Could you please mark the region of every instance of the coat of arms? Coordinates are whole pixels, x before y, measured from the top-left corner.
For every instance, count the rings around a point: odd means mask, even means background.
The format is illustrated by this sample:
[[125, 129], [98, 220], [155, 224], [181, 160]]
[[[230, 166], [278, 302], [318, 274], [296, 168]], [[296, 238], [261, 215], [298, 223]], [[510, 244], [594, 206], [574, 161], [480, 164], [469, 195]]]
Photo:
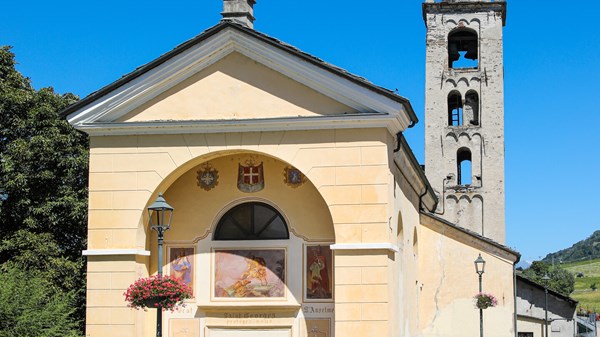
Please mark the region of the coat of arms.
[[289, 166], [284, 169], [284, 180], [286, 184], [294, 188], [295, 188], [303, 184], [306, 180], [306, 178], [299, 169], [292, 167]]
[[249, 193], [258, 192], [264, 188], [264, 183], [263, 162], [256, 166], [253, 160], [248, 160], [250, 161], [246, 161], [246, 166], [239, 164], [238, 173], [238, 189], [243, 192]]
[[218, 180], [219, 176], [217, 170], [213, 168], [211, 164], [207, 162], [207, 163], [203, 164], [201, 169], [197, 171], [197, 185], [204, 189], [204, 190], [208, 191], [213, 188], [218, 184]]

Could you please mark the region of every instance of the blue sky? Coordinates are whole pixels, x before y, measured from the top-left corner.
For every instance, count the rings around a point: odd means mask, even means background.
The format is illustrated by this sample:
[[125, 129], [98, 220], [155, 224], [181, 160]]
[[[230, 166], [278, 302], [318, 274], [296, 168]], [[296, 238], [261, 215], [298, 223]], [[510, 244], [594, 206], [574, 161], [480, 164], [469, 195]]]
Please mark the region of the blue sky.
[[[600, 37], [594, 17], [579, 2], [524, 0], [508, 0], [507, 24], [504, 30], [506, 161], [506, 201], [507, 245], [521, 252], [524, 260], [529, 261], [570, 246], [600, 228], [600, 221], [593, 211], [600, 209], [600, 140], [600, 109], [594, 100], [600, 98]], [[157, 57], [219, 22], [223, 3], [219, 0], [182, 0], [175, 2], [141, 1], [55, 1], [10, 1], [3, 5], [3, 16], [0, 22], [0, 45], [11, 45], [19, 63], [17, 69], [30, 78], [36, 88], [51, 86], [59, 93], [73, 92], [83, 97]], [[386, 88], [395, 89], [410, 101], [422, 122], [405, 133], [417, 157], [423, 162], [423, 129], [425, 29], [421, 13], [421, 2], [412, 0], [390, 2], [305, 0], [301, 1], [257, 0], [255, 29], [275, 37]]]

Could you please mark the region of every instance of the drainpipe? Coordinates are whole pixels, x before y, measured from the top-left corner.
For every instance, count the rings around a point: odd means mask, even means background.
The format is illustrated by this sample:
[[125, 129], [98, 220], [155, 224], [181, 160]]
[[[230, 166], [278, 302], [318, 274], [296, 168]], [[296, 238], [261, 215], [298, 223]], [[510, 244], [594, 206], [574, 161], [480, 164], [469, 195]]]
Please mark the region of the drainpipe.
[[516, 265], [520, 259], [516, 259], [518, 260], [514, 262], [513, 267], [513, 280], [514, 310], [514, 322], [513, 320], [514, 326], [514, 333], [515, 337], [518, 337], [517, 320], [518, 322], [517, 303], [517, 291], [516, 270]]
[[[401, 131], [396, 134], [397, 147], [392, 151], [395, 153], [397, 153], [401, 148], [401, 139], [402, 133]], [[414, 124], [410, 124], [413, 125], [408, 127], [410, 127], [414, 126]]]

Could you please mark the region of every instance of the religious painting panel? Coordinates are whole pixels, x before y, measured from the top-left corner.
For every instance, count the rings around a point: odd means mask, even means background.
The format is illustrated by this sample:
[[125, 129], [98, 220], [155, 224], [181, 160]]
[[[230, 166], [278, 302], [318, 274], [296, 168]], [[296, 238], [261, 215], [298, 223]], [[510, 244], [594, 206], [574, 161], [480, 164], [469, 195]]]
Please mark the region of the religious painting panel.
[[286, 299], [286, 250], [282, 248], [262, 248], [260, 249], [213, 249], [213, 298], [218, 300], [263, 298], [276, 299]]
[[168, 274], [172, 277], [181, 281], [190, 287], [194, 291], [194, 260], [195, 248], [192, 246], [176, 246], [178, 247], [169, 246], [168, 255], [169, 266], [168, 269]]
[[306, 244], [304, 254], [304, 301], [326, 301], [328, 302], [333, 300], [333, 258], [330, 244]]

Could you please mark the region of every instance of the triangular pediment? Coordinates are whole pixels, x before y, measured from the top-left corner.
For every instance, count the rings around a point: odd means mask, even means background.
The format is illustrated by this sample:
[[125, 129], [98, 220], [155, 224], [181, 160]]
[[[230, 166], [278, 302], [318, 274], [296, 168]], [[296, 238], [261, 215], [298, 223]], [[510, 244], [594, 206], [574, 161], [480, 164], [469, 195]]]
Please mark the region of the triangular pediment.
[[308, 87], [237, 52], [232, 52], [216, 62], [162, 93], [117, 120], [119, 122], [134, 122], [168, 120], [229, 120], [331, 115], [338, 115], [359, 112], [354, 109]]
[[274, 130], [284, 124], [288, 128], [315, 128], [305, 123], [319, 123], [317, 127], [386, 127], [392, 132], [402, 131], [417, 120], [409, 103], [405, 99], [274, 39], [249, 29], [230, 23], [221, 23], [159, 58], [69, 107], [64, 112], [69, 122], [79, 129], [92, 134], [114, 133], [157, 132], [161, 128], [171, 128], [171, 132], [219, 132], [225, 130], [215, 127], [217, 122], [228, 123], [227, 129], [242, 125], [248, 130], [263, 130], [269, 122]]

